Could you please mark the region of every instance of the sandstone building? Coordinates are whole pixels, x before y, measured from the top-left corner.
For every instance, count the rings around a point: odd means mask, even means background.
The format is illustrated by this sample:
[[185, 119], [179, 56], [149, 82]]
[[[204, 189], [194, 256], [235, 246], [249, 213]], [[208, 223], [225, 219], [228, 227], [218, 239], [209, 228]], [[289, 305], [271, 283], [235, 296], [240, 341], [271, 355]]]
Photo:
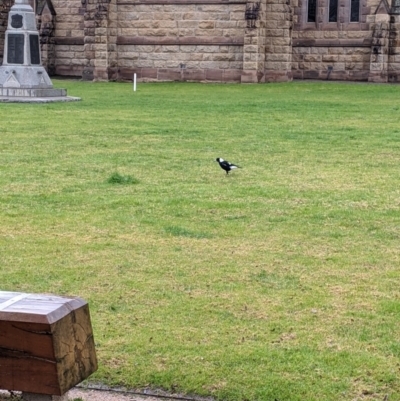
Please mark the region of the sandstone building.
[[[323, 79], [380, 82], [400, 82], [400, 0], [358, 0], [31, 0], [36, 13], [41, 39], [43, 63], [51, 75], [73, 76], [88, 80], [131, 80], [135, 72], [140, 80], [162, 81], [167, 80], [249, 82], [287, 81], [293, 79]], [[2, 57], [7, 14], [14, 0], [0, 0], [0, 63]]]

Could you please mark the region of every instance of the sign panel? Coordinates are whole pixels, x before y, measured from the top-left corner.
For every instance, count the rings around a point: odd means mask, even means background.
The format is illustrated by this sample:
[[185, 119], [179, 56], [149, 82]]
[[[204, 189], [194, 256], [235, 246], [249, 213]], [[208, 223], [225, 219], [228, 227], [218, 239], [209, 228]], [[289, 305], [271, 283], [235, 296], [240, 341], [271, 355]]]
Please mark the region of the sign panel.
[[24, 34], [8, 34], [7, 49], [8, 47], [7, 56], [7, 62], [11, 64], [24, 64]]
[[34, 34], [30, 34], [29, 36], [30, 50], [31, 64], [34, 65], [39, 65], [40, 63], [40, 56], [39, 39], [39, 35]]

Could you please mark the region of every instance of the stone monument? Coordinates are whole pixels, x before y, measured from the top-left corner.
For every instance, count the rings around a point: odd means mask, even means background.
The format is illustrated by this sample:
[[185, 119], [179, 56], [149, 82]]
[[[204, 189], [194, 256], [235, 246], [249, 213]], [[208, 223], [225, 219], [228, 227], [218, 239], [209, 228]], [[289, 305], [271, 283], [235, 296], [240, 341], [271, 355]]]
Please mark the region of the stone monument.
[[34, 11], [27, 0], [15, 0], [15, 4], [11, 8], [8, 17], [8, 22], [7, 29], [5, 33], [5, 43], [3, 64], [0, 68], [0, 101], [6, 102], [19, 101], [34, 102], [67, 101], [80, 100], [79, 98], [67, 97], [67, 93], [65, 89], [55, 89], [45, 69], [41, 64], [40, 43], [39, 33], [36, 26], [36, 19]]

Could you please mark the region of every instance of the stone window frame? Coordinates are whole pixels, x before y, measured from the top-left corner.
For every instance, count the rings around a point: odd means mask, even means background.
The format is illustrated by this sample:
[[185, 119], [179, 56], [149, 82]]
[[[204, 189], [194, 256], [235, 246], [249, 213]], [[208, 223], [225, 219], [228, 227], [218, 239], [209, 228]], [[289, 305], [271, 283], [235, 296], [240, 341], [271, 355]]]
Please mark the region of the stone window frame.
[[370, 7], [367, 7], [367, 2], [364, 0], [359, 0], [359, 21], [350, 21], [351, 15], [351, 0], [338, 0], [341, 2], [345, 1], [345, 6], [339, 18], [340, 23], [343, 25], [343, 30], [369, 30], [367, 22], [367, 17], [370, 12]]
[[337, 22], [329, 22], [329, 0], [317, 0], [316, 21], [314, 22], [308, 22], [308, 4], [309, 0], [301, 0], [301, 4], [298, 10], [300, 14], [299, 17], [299, 24], [298, 28], [302, 30], [347, 30], [368, 30], [367, 17], [369, 9], [366, 5], [366, 0], [359, 0], [359, 21], [350, 22], [351, 4], [351, 0], [338, 0], [338, 15]]
[[309, 0], [300, 0], [300, 6], [298, 10], [299, 15], [298, 16], [298, 22], [300, 22], [299, 26], [300, 25], [301, 29], [315, 29], [318, 27], [318, 23], [320, 6], [319, 7], [320, 0], [317, 0], [316, 11], [316, 21], [314, 22], [308, 22], [308, 8]]

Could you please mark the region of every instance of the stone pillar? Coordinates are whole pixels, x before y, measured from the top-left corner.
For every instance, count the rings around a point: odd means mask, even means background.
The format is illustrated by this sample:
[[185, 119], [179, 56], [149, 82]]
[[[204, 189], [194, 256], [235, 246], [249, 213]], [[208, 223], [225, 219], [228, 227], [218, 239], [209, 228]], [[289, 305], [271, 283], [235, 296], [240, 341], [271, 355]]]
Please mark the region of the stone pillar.
[[96, 11], [94, 16], [95, 26], [95, 55], [93, 77], [94, 81], [108, 81], [108, 12], [108, 8], [109, 0], [97, 0]]
[[265, 63], [265, 81], [269, 82], [284, 81], [288, 81], [292, 80], [291, 64], [292, 52], [292, 26], [293, 14], [290, 5], [288, 4], [290, 0], [267, 0], [266, 11], [266, 46], [265, 50], [266, 54]]
[[8, 13], [12, 5], [12, 1], [10, 0], [3, 0], [1, 1], [0, 2], [0, 65], [1, 65], [3, 61], [2, 59], [2, 55], [4, 51], [4, 41], [5, 33], [7, 25]]
[[55, 45], [54, 41], [55, 19], [55, 13], [54, 8], [50, 9], [47, 1], [41, 11], [37, 15], [38, 31], [39, 29], [41, 48], [42, 64], [50, 75], [55, 75]]
[[107, 68], [108, 64], [107, 60], [108, 26], [107, 15], [108, 17], [108, 6], [109, 0], [86, 0], [86, 11], [84, 15], [84, 53], [85, 51], [86, 64], [83, 70], [83, 79], [88, 80], [108, 80]]
[[370, 66], [370, 70], [368, 78], [368, 82], [388, 82], [389, 53], [391, 25], [390, 16], [391, 11], [387, 0], [380, 0], [380, 1], [375, 11], [371, 17], [370, 15], [370, 27], [372, 40], [371, 45]]
[[116, 46], [117, 32], [117, 8], [115, 0], [87, 0], [87, 6], [84, 18], [84, 49], [86, 61], [86, 65], [83, 71], [83, 79], [99, 81], [107, 81], [116, 77], [117, 71], [117, 50]]
[[264, 81], [265, 51], [265, 14], [266, 2], [264, 0], [259, 2], [248, 2], [246, 5], [245, 17], [247, 25], [245, 31], [243, 51], [243, 69], [241, 77], [241, 83], [255, 83]]
[[388, 81], [391, 82], [400, 82], [400, 15], [396, 14], [397, 15], [391, 15], [391, 20], [389, 36], [389, 42]]
[[96, 11], [95, 6], [96, 5], [95, 0], [85, 0], [84, 7], [85, 5], [84, 22], [84, 43], [85, 65], [82, 72], [82, 80], [93, 80], [94, 65], [95, 57], [95, 16]]
[[375, 17], [375, 23], [371, 24], [372, 30], [372, 40], [370, 62], [370, 70], [368, 78], [368, 82], [379, 82], [381, 83], [388, 82], [388, 65], [389, 43], [390, 21], [390, 16], [387, 14], [377, 14]]
[[108, 20], [107, 41], [108, 63], [108, 80], [116, 80], [118, 77], [118, 60], [117, 43], [118, 21], [118, 9], [116, 0], [110, 0], [110, 3], [108, 7]]

